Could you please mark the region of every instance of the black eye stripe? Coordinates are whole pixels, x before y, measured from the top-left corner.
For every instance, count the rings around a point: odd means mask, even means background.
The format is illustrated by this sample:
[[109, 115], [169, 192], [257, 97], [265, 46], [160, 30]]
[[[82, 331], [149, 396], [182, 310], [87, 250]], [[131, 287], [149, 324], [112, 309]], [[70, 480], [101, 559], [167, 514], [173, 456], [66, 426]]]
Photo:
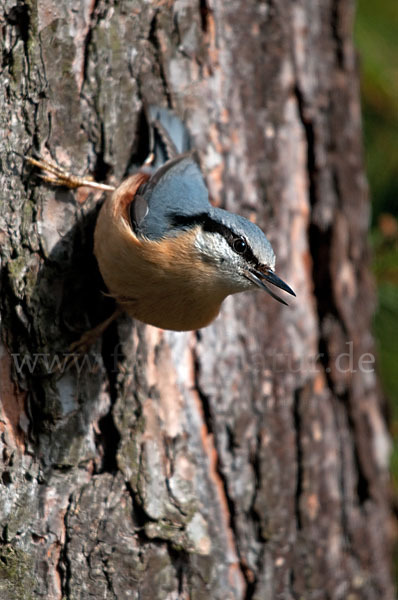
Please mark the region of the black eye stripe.
[[[244, 237], [236, 234], [228, 227], [219, 222], [214, 220], [205, 213], [194, 215], [178, 215], [174, 214], [170, 216], [173, 225], [179, 227], [201, 225], [204, 231], [218, 233], [222, 235], [232, 249], [238, 254], [242, 256], [255, 267], [259, 267], [259, 263], [254, 255], [248, 242]], [[240, 251], [234, 246], [245, 243], [246, 247]]]

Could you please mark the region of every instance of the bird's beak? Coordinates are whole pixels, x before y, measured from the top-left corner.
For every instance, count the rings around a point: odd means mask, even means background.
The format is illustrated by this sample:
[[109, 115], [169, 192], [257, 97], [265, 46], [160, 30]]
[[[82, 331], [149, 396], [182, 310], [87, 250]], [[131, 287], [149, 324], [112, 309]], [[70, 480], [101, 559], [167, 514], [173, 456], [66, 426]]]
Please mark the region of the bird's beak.
[[270, 269], [265, 269], [261, 271], [257, 269], [250, 269], [245, 272], [245, 276], [257, 286], [265, 291], [276, 300], [286, 305], [288, 304], [285, 301], [273, 292], [263, 281], [266, 281], [294, 296], [297, 296], [292, 289], [281, 279], [274, 273]]

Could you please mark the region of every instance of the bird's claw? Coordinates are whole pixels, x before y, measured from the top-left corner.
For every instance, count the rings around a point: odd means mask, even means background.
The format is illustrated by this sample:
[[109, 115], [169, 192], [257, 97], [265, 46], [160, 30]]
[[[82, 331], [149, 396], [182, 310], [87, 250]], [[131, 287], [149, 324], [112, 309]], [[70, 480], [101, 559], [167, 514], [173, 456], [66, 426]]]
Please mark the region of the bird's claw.
[[62, 186], [71, 189], [75, 189], [81, 187], [89, 187], [105, 191], [114, 191], [115, 187], [100, 183], [95, 182], [91, 176], [82, 177], [73, 175], [66, 170], [56, 164], [40, 158], [39, 160], [30, 156], [24, 156], [25, 160], [30, 164], [47, 173], [47, 175], [40, 173], [39, 177], [46, 182], [56, 186]]

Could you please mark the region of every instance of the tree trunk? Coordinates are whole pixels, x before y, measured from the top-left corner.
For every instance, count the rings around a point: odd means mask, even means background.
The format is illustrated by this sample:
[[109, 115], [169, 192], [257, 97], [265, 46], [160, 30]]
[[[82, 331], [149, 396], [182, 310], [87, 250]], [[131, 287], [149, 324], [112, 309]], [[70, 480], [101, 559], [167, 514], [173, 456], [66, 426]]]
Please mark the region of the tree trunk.
[[[2, 445], [0, 579], [0, 597], [6, 599], [257, 599], [393, 599], [389, 569], [388, 438], [374, 369], [370, 328], [374, 300], [366, 242], [369, 204], [361, 153], [361, 127], [356, 62], [352, 39], [354, 8], [351, 0], [304, 2], [237, 0], [115, 1], [2, 0], [1, 149], [1, 199], [2, 321], [0, 441]], [[112, 312], [92, 252], [93, 227], [102, 196], [85, 188], [73, 193], [35, 180], [19, 155], [37, 150], [80, 174], [92, 173], [97, 180], [116, 182], [145, 157], [145, 135], [140, 118], [143, 101], [171, 107], [187, 124], [199, 152], [213, 202], [255, 220], [267, 234], [277, 254], [277, 272], [298, 294], [287, 309], [261, 293], [230, 296], [214, 324], [198, 332], [167, 332], [121, 317], [84, 356], [72, 357], [72, 368], [64, 368], [70, 343]]]

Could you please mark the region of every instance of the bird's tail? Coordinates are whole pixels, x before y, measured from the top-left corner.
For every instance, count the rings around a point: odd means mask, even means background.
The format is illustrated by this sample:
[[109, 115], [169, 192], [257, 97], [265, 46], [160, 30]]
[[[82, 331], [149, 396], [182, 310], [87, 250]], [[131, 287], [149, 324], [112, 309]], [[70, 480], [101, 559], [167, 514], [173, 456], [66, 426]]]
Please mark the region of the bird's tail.
[[155, 170], [168, 160], [185, 153], [191, 150], [191, 140], [187, 129], [181, 119], [175, 115], [172, 111], [166, 108], [151, 105], [146, 108], [147, 117], [150, 133], [150, 151], [154, 156], [151, 166]]

